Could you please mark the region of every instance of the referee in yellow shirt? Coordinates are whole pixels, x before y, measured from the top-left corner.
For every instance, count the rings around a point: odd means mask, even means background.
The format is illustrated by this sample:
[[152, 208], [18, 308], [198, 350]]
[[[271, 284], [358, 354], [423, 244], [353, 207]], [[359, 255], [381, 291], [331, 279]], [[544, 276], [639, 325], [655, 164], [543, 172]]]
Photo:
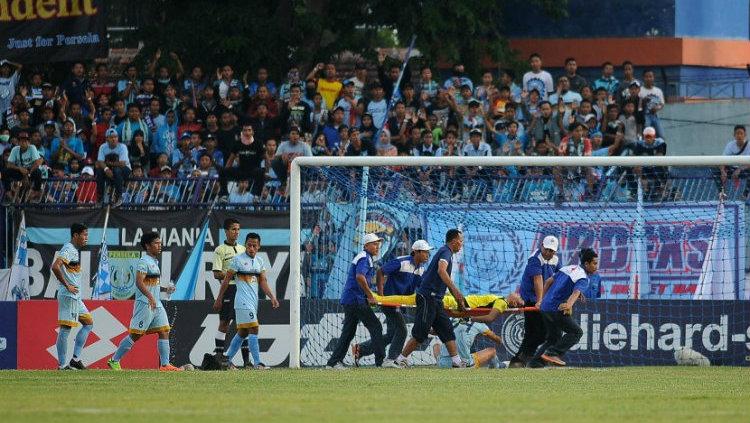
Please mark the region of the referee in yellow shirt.
[[[238, 220], [233, 218], [229, 218], [224, 221], [225, 242], [214, 249], [214, 258], [212, 270], [215, 278], [220, 282], [224, 281], [225, 273], [232, 259], [237, 255], [245, 252], [245, 247], [237, 242], [240, 230], [240, 224]], [[234, 307], [234, 300], [236, 289], [235, 281], [230, 281], [223, 299], [220, 315], [218, 330], [215, 336], [215, 352], [217, 356], [223, 354], [225, 347], [226, 335], [230, 322], [235, 320]], [[247, 340], [242, 343], [241, 352], [244, 365], [248, 367], [249, 361], [249, 351]]]

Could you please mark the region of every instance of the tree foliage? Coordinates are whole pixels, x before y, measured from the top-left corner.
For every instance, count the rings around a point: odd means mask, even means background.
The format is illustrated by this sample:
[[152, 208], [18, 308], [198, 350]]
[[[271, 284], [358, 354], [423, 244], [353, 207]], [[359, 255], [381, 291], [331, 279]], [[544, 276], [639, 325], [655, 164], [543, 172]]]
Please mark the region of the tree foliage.
[[[266, 66], [276, 78], [282, 76], [291, 63], [296, 63], [308, 66], [318, 61], [324, 61], [345, 50], [374, 59], [376, 47], [383, 47], [389, 31], [396, 30], [401, 43], [406, 43], [412, 34], [417, 34], [417, 47], [431, 63], [462, 61], [469, 71], [479, 72], [486, 60], [510, 64], [514, 58], [503, 35], [502, 21], [507, 11], [502, 0], [424, 0], [420, 1], [390, 0], [353, 1], [349, 0], [253, 0], [249, 1], [229, 0], [157, 0], [140, 3], [144, 23], [133, 35], [145, 45], [140, 60], [150, 56], [157, 47], [180, 54], [186, 64], [200, 64], [208, 67], [229, 62], [241, 71]], [[547, 16], [562, 17], [566, 14], [567, 1], [532, 0]]]

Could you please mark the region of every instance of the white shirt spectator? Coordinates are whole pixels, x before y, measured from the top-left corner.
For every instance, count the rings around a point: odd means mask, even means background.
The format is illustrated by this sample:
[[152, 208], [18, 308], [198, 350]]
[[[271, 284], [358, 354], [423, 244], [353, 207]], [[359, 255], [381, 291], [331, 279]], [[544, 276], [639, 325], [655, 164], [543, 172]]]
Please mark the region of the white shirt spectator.
[[276, 156], [280, 156], [284, 154], [294, 154], [298, 156], [312, 156], [312, 152], [311, 148], [308, 144], [301, 140], [300, 140], [294, 145], [289, 141], [285, 141], [281, 143], [276, 152]]
[[554, 91], [554, 84], [551, 75], [546, 71], [542, 70], [537, 73], [530, 71], [525, 73], [523, 77], [523, 89], [530, 93], [534, 89], [538, 90], [542, 100], [547, 100], [548, 96], [548, 93]]
[[650, 111], [654, 107], [657, 105], [664, 105], [665, 101], [663, 93], [661, 89], [655, 86], [650, 87], [652, 88], [646, 88], [644, 85], [639, 92], [639, 99], [647, 98], [646, 111]]
[[485, 142], [481, 141], [476, 148], [472, 143], [468, 143], [463, 147], [462, 151], [462, 155], [471, 157], [482, 156], [492, 156], [491, 147]]
[[739, 155], [746, 156], [750, 155], [750, 145], [747, 145], [747, 140], [745, 140], [744, 151], [742, 147], [737, 145], [736, 139], [729, 141], [724, 150], [723, 155], [731, 156], [732, 155]]

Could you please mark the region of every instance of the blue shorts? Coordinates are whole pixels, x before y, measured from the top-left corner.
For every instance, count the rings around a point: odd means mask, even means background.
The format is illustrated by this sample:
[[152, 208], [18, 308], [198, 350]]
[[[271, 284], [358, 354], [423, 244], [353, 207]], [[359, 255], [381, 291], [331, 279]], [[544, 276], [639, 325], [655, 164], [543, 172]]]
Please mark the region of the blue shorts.
[[152, 311], [148, 303], [140, 301], [135, 301], [133, 314], [129, 328], [130, 333], [139, 335], [162, 332], [169, 331], [170, 327], [165, 309], [161, 305]]
[[243, 329], [257, 327], [259, 326], [256, 310], [252, 309], [235, 309], [235, 321], [237, 329]]
[[58, 326], [77, 327], [79, 324], [79, 319], [92, 320], [92, 317], [87, 308], [81, 299], [67, 296], [60, 296], [58, 299]]

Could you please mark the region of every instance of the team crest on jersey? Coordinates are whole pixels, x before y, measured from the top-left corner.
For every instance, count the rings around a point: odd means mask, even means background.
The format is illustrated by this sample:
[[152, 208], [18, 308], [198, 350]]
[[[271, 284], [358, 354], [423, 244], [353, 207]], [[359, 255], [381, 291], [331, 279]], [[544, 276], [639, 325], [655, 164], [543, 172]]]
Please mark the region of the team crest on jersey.
[[521, 314], [514, 314], [507, 317], [503, 323], [501, 331], [503, 342], [504, 345], [509, 354], [514, 355], [518, 352], [524, 336], [524, 316]]

